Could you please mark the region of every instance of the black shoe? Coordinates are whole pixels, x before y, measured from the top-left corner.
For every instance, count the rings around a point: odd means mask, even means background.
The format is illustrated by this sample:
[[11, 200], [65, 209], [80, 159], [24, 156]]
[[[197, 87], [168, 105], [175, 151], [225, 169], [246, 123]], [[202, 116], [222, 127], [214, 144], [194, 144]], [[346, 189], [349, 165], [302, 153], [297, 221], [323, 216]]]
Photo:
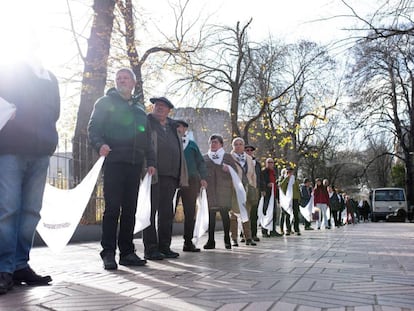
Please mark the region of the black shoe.
[[130, 254], [123, 256], [120, 257], [119, 263], [120, 265], [129, 266], [143, 266], [148, 262], [144, 259], [141, 259], [139, 256], [134, 253], [130, 253]]
[[190, 244], [184, 244], [183, 249], [184, 252], [200, 252], [200, 248], [198, 248], [192, 243]]
[[285, 236], [289, 236], [290, 235], [290, 231], [287, 231], [285, 234]]
[[0, 272], [0, 294], [4, 294], [8, 292], [12, 288], [14, 284], [12, 276], [12, 273]]
[[309, 226], [310, 227], [305, 227], [305, 230], [314, 230], [314, 228]]
[[19, 284], [17, 285], [24, 283], [28, 285], [38, 286], [39, 285], [48, 285], [52, 280], [53, 279], [49, 276], [41, 276], [35, 273], [30, 267], [31, 266], [27, 266], [27, 267], [22, 269], [16, 270], [13, 274], [12, 279], [13, 277], [14, 284]]
[[251, 239], [254, 239], [252, 240], [258, 242], [261, 240], [256, 236], [255, 236]]
[[207, 243], [202, 247], [205, 249], [215, 249], [215, 241], [207, 241]]
[[115, 255], [111, 254], [104, 254], [102, 255], [101, 256], [103, 261], [103, 265], [105, 270], [116, 270], [117, 268], [117, 264], [115, 260]]
[[296, 232], [296, 235], [299, 236], [302, 234], [300, 232]]
[[241, 238], [240, 241], [242, 243], [244, 243], [246, 240], [243, 238]]
[[233, 240], [232, 246], [237, 247], [239, 246], [238, 242], [236, 241], [238, 240]]
[[246, 241], [246, 245], [256, 246], [257, 244], [251, 239], [247, 239]]
[[279, 237], [282, 235], [280, 234], [276, 231], [271, 231], [270, 233], [270, 237]]
[[165, 258], [173, 259], [179, 257], [179, 253], [175, 252], [170, 249], [165, 250], [160, 251], [161, 253], [162, 254], [163, 254]]
[[150, 260], [163, 260], [165, 258], [164, 254], [160, 253], [162, 252], [157, 251], [153, 251], [153, 252], [145, 254], [144, 257], [145, 259]]
[[227, 249], [231, 249], [232, 247], [230, 243], [225, 243], [225, 248]]

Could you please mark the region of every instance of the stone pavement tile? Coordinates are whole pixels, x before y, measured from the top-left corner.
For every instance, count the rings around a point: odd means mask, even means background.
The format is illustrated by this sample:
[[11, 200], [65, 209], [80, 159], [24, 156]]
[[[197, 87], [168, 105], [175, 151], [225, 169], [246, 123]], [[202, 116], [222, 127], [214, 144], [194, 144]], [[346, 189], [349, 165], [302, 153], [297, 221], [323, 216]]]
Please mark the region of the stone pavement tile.
[[277, 303], [272, 306], [269, 310], [270, 311], [277, 311], [281, 310], [286, 311], [293, 311], [297, 310], [298, 305], [297, 304], [289, 303], [281, 301], [278, 301]]
[[260, 302], [253, 302], [249, 304], [244, 308], [243, 307], [243, 311], [253, 311], [264, 310], [268, 310], [274, 305], [274, 301], [262, 301]]
[[414, 296], [413, 294], [409, 295], [401, 294], [397, 294], [393, 295], [381, 295], [377, 297], [378, 304], [391, 307], [392, 306], [403, 308], [414, 309]]
[[245, 306], [246, 308], [247, 303], [229, 303], [224, 305], [218, 309], [216, 310], [219, 311], [237, 311], [242, 310]]
[[301, 305], [306, 305], [316, 307], [329, 308], [333, 308], [341, 306], [345, 306], [366, 305], [375, 304], [375, 299], [374, 295], [367, 295], [352, 293], [352, 294], [344, 292], [329, 290], [331, 291], [311, 291], [307, 292], [287, 293], [280, 299], [283, 301], [291, 302], [293, 301]]
[[354, 309], [354, 311], [374, 311], [374, 310], [373, 306], [355, 306]]
[[[59, 311], [66, 310], [147, 310], [161, 311], [168, 310], [237, 310], [241, 308], [253, 310], [255, 306], [261, 306], [256, 310], [296, 310], [351, 311], [379, 311], [388, 306], [400, 311], [411, 311], [414, 305], [414, 265], [413, 224], [368, 223], [363, 225], [351, 226], [338, 230], [306, 232], [300, 237], [269, 239], [259, 243], [258, 247], [240, 246], [229, 251], [224, 249], [222, 232], [217, 232], [217, 249], [198, 253], [181, 253], [178, 260], [149, 261], [146, 266], [137, 268], [121, 267], [116, 271], [104, 271], [99, 255], [100, 247], [99, 242], [70, 245], [59, 254], [53, 254], [46, 248], [33, 248], [31, 255], [31, 264], [36, 272], [51, 274], [54, 280], [51, 286], [28, 288], [16, 288], [6, 295], [0, 297], [0, 311], [29, 310], [39, 308]], [[182, 246], [182, 236], [172, 239], [172, 249], [180, 250]], [[137, 254], [143, 254], [142, 240], [135, 240]], [[207, 240], [204, 236], [200, 241], [201, 246]]]

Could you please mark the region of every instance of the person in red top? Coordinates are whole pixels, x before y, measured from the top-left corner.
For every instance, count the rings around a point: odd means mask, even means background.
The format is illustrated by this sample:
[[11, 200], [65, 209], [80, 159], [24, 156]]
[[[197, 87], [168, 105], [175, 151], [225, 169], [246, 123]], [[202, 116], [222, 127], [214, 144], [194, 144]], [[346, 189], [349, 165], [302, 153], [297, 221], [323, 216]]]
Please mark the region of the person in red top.
[[274, 166], [274, 161], [272, 158], [268, 158], [265, 163], [267, 163], [265, 167], [262, 171], [260, 180], [261, 184], [261, 191], [265, 198], [264, 205], [267, 208], [271, 195], [272, 184], [273, 185], [274, 193], [274, 199], [273, 222], [273, 229], [269, 233], [267, 229], [262, 229], [262, 233], [263, 237], [278, 236], [282, 236], [276, 231], [276, 227], [280, 218], [280, 210], [277, 205], [278, 192], [277, 189], [277, 173]]
[[320, 209], [319, 218], [319, 220], [317, 220], [317, 226], [319, 230], [321, 227], [321, 216], [322, 218], [322, 224], [325, 228], [330, 229], [327, 221], [328, 217], [327, 213], [327, 209], [329, 205], [329, 196], [328, 192], [326, 188], [322, 183], [322, 181], [319, 177], [315, 181], [314, 196], [314, 206]]

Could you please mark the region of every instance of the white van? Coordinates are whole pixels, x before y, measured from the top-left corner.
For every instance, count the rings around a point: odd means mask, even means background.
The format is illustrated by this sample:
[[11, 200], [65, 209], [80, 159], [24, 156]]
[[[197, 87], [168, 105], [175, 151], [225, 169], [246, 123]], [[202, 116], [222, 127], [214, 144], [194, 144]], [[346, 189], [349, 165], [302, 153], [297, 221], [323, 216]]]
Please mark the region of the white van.
[[377, 188], [372, 190], [372, 193], [370, 194], [371, 202], [371, 220], [375, 222], [381, 219], [386, 219], [387, 215], [394, 214], [407, 215], [407, 204], [405, 192], [403, 188]]

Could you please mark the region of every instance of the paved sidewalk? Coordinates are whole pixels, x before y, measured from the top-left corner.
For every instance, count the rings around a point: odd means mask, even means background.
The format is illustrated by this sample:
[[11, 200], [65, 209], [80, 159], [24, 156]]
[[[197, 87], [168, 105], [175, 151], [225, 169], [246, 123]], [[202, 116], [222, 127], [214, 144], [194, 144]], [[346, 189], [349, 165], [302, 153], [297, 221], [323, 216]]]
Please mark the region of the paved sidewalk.
[[[125, 311], [146, 310], [247, 310], [251, 311], [264, 310], [301, 311], [321, 310], [338, 311], [393, 311], [414, 310], [414, 223], [367, 223], [330, 230], [302, 231], [302, 236], [262, 239], [257, 247], [242, 245], [229, 251], [224, 249], [223, 234], [218, 231], [216, 239], [217, 249], [197, 253], [181, 253], [182, 237], [176, 236], [173, 240], [172, 249], [181, 252], [179, 259], [148, 262], [146, 267], [129, 268], [120, 266], [118, 270], [110, 272], [103, 269], [99, 254], [100, 246], [98, 242], [68, 245], [62, 253], [55, 255], [46, 247], [33, 248], [31, 264], [35, 271], [52, 275], [54, 280], [52, 286], [38, 287], [16, 287], [7, 294], [0, 296], [0, 311], [79, 310], [121, 310]], [[135, 240], [139, 255], [143, 254], [142, 240]], [[200, 244], [204, 245], [205, 237]]]

